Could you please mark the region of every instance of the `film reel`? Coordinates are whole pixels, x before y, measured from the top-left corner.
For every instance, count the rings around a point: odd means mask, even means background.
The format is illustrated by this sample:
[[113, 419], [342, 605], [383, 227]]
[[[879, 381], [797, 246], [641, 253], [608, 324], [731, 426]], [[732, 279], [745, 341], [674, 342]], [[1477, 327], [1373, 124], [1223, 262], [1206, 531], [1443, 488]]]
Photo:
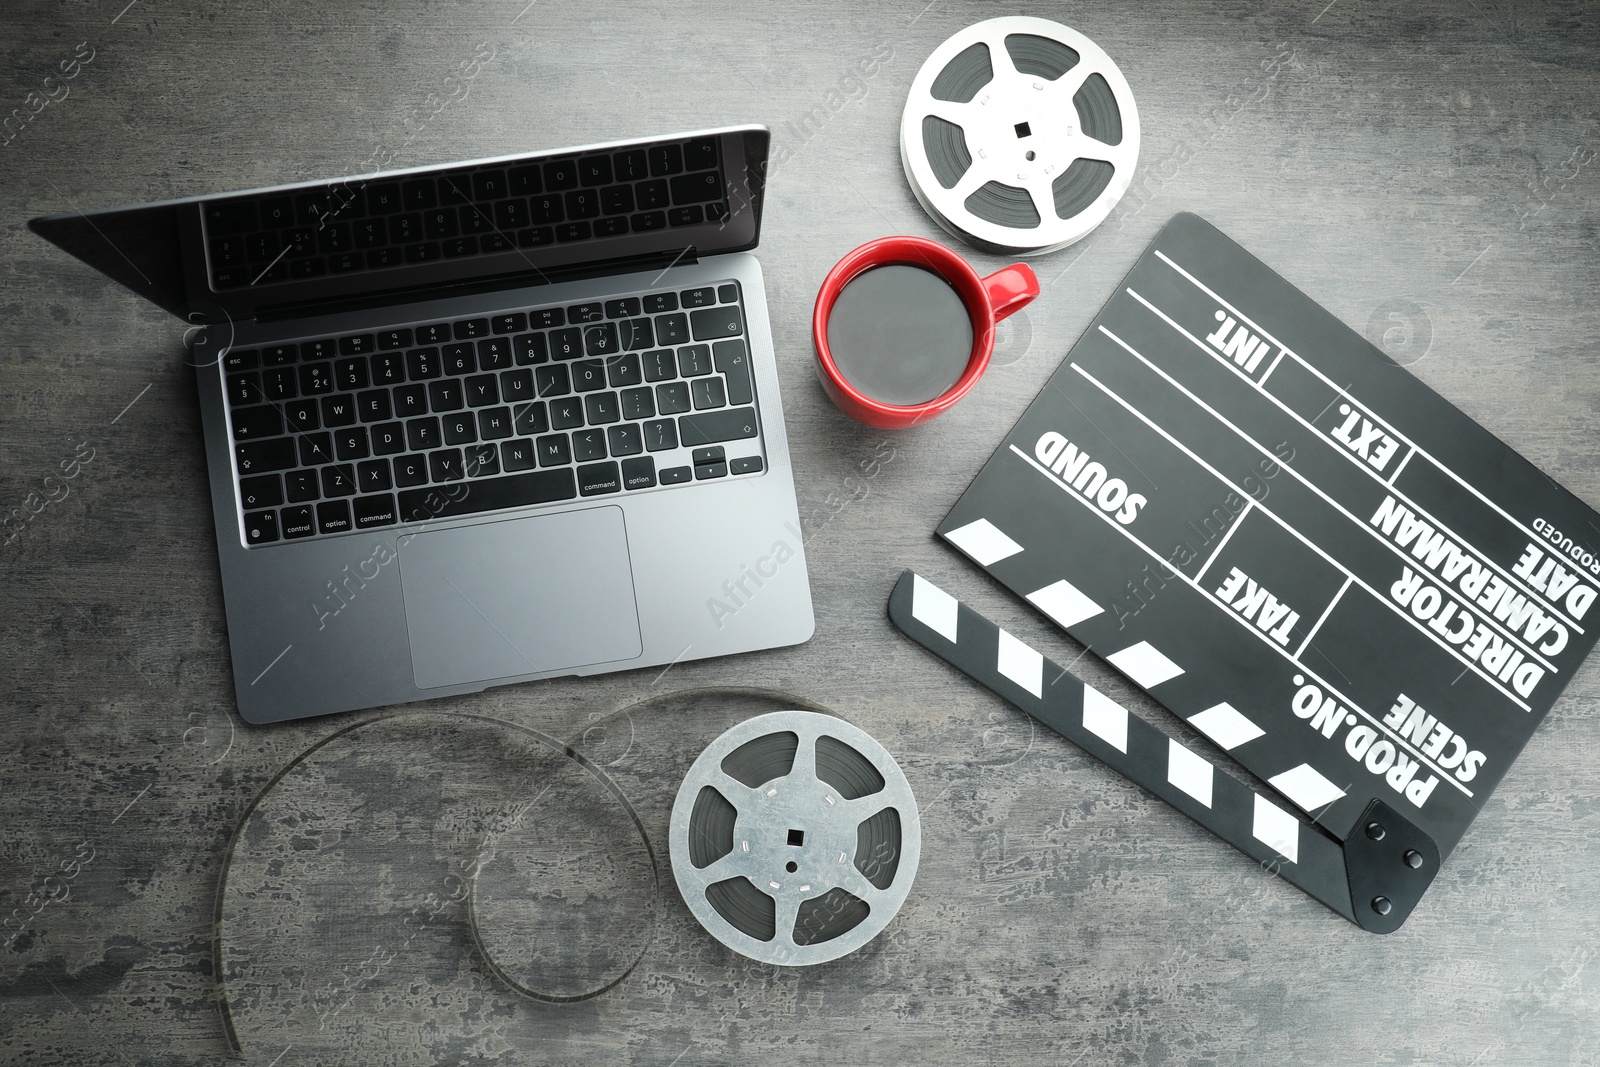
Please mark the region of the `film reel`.
[[1108, 55], [1081, 33], [1046, 19], [1010, 15], [975, 24], [949, 38], [930, 55], [914, 78], [902, 118], [900, 141], [902, 164], [915, 195], [926, 211], [949, 233], [983, 250], [1015, 256], [1052, 252], [1078, 241], [1102, 222], [1129, 187], [1139, 155], [1140, 133], [1137, 109], [1126, 79]]
[[836, 959], [864, 945], [886, 927], [907, 897], [920, 857], [920, 819], [909, 784], [889, 752], [863, 731], [828, 714], [790, 710], [756, 716], [727, 730], [700, 754], [681, 784], [672, 811], [669, 837], [673, 874], [690, 911], [715, 938], [742, 955], [770, 964], [809, 965]]

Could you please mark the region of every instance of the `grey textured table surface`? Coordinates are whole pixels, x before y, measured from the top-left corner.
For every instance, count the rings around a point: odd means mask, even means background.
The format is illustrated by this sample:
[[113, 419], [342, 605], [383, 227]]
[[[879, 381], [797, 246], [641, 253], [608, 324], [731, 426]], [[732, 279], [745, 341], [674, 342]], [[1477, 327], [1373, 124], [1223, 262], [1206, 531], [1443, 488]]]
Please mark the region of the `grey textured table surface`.
[[[912, 565], [1064, 663], [1081, 651], [931, 538], [931, 531], [1160, 225], [1178, 209], [1206, 216], [1592, 505], [1599, 505], [1600, 12], [1580, 4], [1490, 2], [1076, 5], [687, 3], [639, 7], [546, 0], [204, 4], [166, 0], [7, 1], [0, 19], [5, 75], [0, 113], [31, 115], [0, 151], [0, 507], [19, 506], [74, 455], [79, 473], [0, 555], [0, 911], [28, 917], [0, 955], [0, 1061], [36, 1063], [222, 1063], [231, 1057], [215, 985], [222, 961], [244, 1062], [813, 1063], [1587, 1064], [1600, 1061], [1600, 669], [1583, 668], [1402, 932], [1383, 939], [1359, 931], [935, 661], [890, 630], [883, 604], [899, 570]], [[487, 715], [586, 744], [633, 802], [660, 853], [672, 790], [694, 752], [742, 712], [790, 698], [674, 695], [698, 687], [748, 686], [801, 695], [852, 718], [897, 754], [923, 807], [923, 861], [910, 901], [881, 938], [854, 956], [804, 972], [752, 965], [709, 940], [666, 883], [639, 966], [605, 995], [564, 1006], [516, 997], [478, 959], [459, 894], [433, 891], [454, 842], [482, 838], [480, 782], [457, 779], [460, 719], [431, 719], [287, 777], [254, 815], [249, 803], [300, 751], [371, 714], [250, 729], [234, 716], [194, 396], [178, 323], [47, 246], [23, 228], [33, 215], [344, 174], [384, 144], [405, 166], [749, 120], [767, 123], [794, 155], [774, 173], [761, 245], [819, 627], [808, 645], [740, 658], [490, 692], [425, 706], [440, 715]], [[909, 194], [896, 149], [899, 113], [916, 67], [941, 40], [978, 19], [1013, 12], [1049, 16], [1084, 31], [1119, 61], [1138, 97], [1145, 145], [1133, 189], [1109, 221], [1079, 245], [1036, 262], [1045, 292], [1003, 334], [994, 370], [952, 415], [908, 433], [874, 434], [842, 418], [815, 385], [807, 335], [813, 294], [830, 264], [855, 244], [890, 232], [942, 236]], [[573, 866], [611, 948], [561, 966], [619, 967], [642, 928], [619, 886], [648, 875], [627, 856]], [[425, 839], [415, 867], [338, 844], [383, 829], [371, 811], [425, 794], [404, 815]], [[1076, 669], [1150, 718], [1164, 714], [1091, 655]], [[229, 884], [224, 946], [214, 960], [214, 909], [229, 839], [248, 815]], [[27, 95], [75, 51], [87, 60], [37, 114]], [[476, 51], [494, 53], [462, 94], [446, 77]], [[854, 72], [875, 50], [890, 57], [865, 79]]]

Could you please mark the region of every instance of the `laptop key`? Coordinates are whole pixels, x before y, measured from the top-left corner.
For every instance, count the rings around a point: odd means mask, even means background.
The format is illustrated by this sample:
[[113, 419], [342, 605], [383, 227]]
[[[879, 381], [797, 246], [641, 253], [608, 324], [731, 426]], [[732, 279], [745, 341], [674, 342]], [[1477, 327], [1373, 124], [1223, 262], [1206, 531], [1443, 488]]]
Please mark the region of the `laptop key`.
[[636, 297], [609, 300], [604, 303], [605, 312], [607, 317], [613, 319], [626, 318], [640, 315], [642, 311], [640, 298]]
[[489, 334], [489, 325], [487, 317], [455, 321], [452, 328], [455, 339], [460, 340], [475, 339]]
[[409, 448], [414, 451], [420, 451], [438, 447], [441, 442], [439, 420], [434, 417], [413, 419], [406, 423], [407, 439]]
[[349, 464], [336, 464], [322, 468], [321, 478], [324, 497], [333, 497], [352, 496], [357, 492], [353, 467]]
[[334, 363], [335, 380], [340, 389], [351, 391], [365, 389], [369, 383], [367, 359], [362, 358], [342, 358]]
[[298, 395], [295, 369], [291, 367], [276, 367], [266, 369], [261, 372], [261, 392], [267, 401], [279, 401], [293, 398]]
[[729, 462], [730, 473], [737, 475], [742, 474], [757, 473], [763, 470], [763, 462], [761, 457], [756, 456], [737, 458]]
[[387, 460], [378, 459], [365, 461], [357, 465], [357, 482], [361, 492], [370, 493], [392, 489], [391, 467]]
[[603, 359], [579, 360], [572, 364], [572, 378], [574, 387], [580, 392], [601, 389], [606, 386], [605, 365]]
[[692, 381], [691, 388], [694, 409], [699, 410], [725, 407], [727, 403], [724, 385], [721, 377], [705, 377]]
[[319, 395], [333, 391], [334, 385], [332, 366], [328, 361], [304, 365], [299, 368], [299, 380], [300, 390], [303, 395]]
[[635, 423], [623, 423], [608, 428], [607, 433], [610, 454], [617, 457], [635, 455], [641, 452], [643, 448], [640, 426]]
[[501, 473], [497, 447], [492, 444], [478, 444], [465, 449], [465, 466], [468, 477], [473, 478], [489, 477]]
[[476, 441], [476, 421], [472, 413], [462, 412], [446, 416], [442, 419], [444, 443], [449, 444], [461, 444]]
[[547, 362], [550, 357], [547, 339], [543, 333], [517, 335], [513, 340], [515, 362], [520, 366]]
[[585, 353], [592, 356], [606, 356], [619, 351], [619, 342], [617, 324], [613, 322], [602, 322], [585, 328], [583, 332]]
[[429, 472], [434, 482], [455, 481], [462, 480], [465, 476], [461, 451], [457, 449], [443, 449], [428, 453]]
[[367, 433], [364, 427], [357, 426], [338, 431], [334, 436], [334, 445], [337, 459], [344, 460], [364, 459], [370, 454]]
[[436, 412], [444, 412], [460, 409], [464, 402], [464, 392], [460, 380], [452, 378], [428, 383], [430, 410]]
[[643, 424], [643, 437], [647, 450], [653, 452], [678, 448], [679, 444], [675, 421], [668, 418], [649, 421]]
[[679, 414], [690, 410], [690, 398], [688, 384], [684, 382], [670, 382], [656, 386], [658, 412], [663, 415]]
[[589, 496], [620, 492], [621, 486], [619, 469], [617, 463], [611, 461], [576, 467], [579, 491], [582, 496]]
[[609, 384], [614, 388], [638, 385], [643, 381], [642, 361], [639, 354], [629, 353], [624, 355], [611, 357], [606, 363]]
[[567, 315], [569, 323], [584, 323], [597, 322], [604, 318], [603, 302], [587, 302], [582, 304], [572, 305], [567, 308]]
[[360, 421], [364, 423], [387, 421], [392, 416], [389, 391], [382, 389], [376, 389], [359, 393], [356, 399], [356, 405]]
[[549, 337], [550, 354], [557, 360], [575, 359], [582, 354], [582, 335], [580, 329], [570, 327], [553, 331]]
[[584, 419], [583, 408], [580, 398], [573, 397], [555, 399], [549, 402], [549, 414], [551, 426], [557, 430], [568, 429], [583, 425]]
[[659, 344], [674, 345], [685, 343], [689, 340], [688, 318], [682, 312], [658, 316], [654, 323]]
[[459, 375], [471, 373], [477, 370], [474, 346], [470, 343], [456, 343], [443, 346], [442, 351], [443, 365], [445, 373], [451, 375]]
[[349, 426], [357, 422], [356, 399], [348, 394], [335, 394], [322, 398], [321, 405], [322, 420], [325, 427]]
[[620, 396], [622, 417], [631, 420], [639, 420], [651, 418], [656, 414], [654, 404], [654, 392], [648, 386], [621, 390]]
[[283, 501], [282, 481], [277, 473], [240, 479], [240, 497], [243, 507], [247, 509], [255, 509], [280, 505]]
[[532, 373], [527, 368], [503, 372], [500, 376], [499, 389], [502, 400], [508, 403], [531, 399], [536, 395]]
[[294, 440], [286, 437], [272, 440], [241, 443], [236, 446], [237, 467], [242, 474], [258, 474], [288, 469], [296, 466]]
[[317, 519], [319, 532], [326, 534], [345, 532], [351, 528], [350, 514], [348, 501], [340, 499], [317, 504]]
[[566, 364], [535, 368], [535, 382], [540, 396], [562, 395], [571, 392], [570, 378]]
[[495, 337], [477, 341], [477, 352], [479, 369], [486, 371], [497, 371], [512, 367], [512, 349], [509, 339], [505, 337]]
[[404, 434], [402, 424], [398, 422], [390, 422], [371, 427], [369, 433], [374, 455], [382, 456], [396, 454], [405, 451]]
[[689, 308], [696, 308], [708, 306], [717, 303], [715, 289], [711, 287], [702, 287], [693, 289], [681, 291], [682, 307]]
[[502, 466], [505, 471], [512, 472], [534, 469], [536, 462], [533, 441], [526, 439], [516, 439], [503, 442], [500, 447]]
[[757, 418], [753, 407], [741, 407], [681, 416], [678, 420], [680, 437], [683, 444], [691, 447], [706, 444], [755, 437], [757, 433]]
[[513, 433], [511, 414], [508, 408], [498, 407], [478, 411], [479, 436], [486, 441], [508, 437]]
[[437, 323], [416, 328], [416, 340], [419, 345], [430, 345], [439, 344], [450, 340], [450, 327], [448, 323]]
[[397, 417], [406, 418], [425, 414], [427, 410], [426, 387], [422, 384], [410, 384], [394, 390], [392, 395], [394, 412]]
[[549, 329], [563, 326], [566, 322], [565, 313], [561, 307], [535, 310], [529, 313], [530, 327], [537, 329]]
[[573, 462], [568, 436], [562, 432], [537, 438], [535, 442], [537, 456], [542, 467], [562, 466]]
[[319, 499], [321, 494], [317, 474], [315, 470], [296, 470], [284, 475], [287, 501], [294, 503]]
[[[514, 432], [521, 436], [530, 437], [547, 432], [550, 428], [546, 410], [546, 404], [536, 401], [516, 406], [514, 413], [514, 422], [508, 433], [514, 428]], [[484, 433], [486, 438], [491, 435]]]
[[563, 469], [509, 475], [476, 482], [457, 500], [431, 489], [416, 489], [399, 493], [400, 514], [404, 517], [441, 518], [572, 499], [577, 495], [572, 469]]
[[607, 452], [605, 430], [596, 428], [577, 431], [571, 435], [571, 446], [573, 459], [578, 462], [582, 462], [606, 458]]
[[255, 545], [277, 541], [279, 537], [276, 512], [271, 510], [244, 514], [244, 527], [247, 544]]
[[619, 421], [621, 416], [617, 393], [609, 392], [590, 394], [584, 398], [588, 425], [605, 425]]
[[230, 402], [235, 407], [258, 403], [263, 399], [259, 374], [249, 372], [229, 376], [227, 389]]
[[738, 305], [725, 305], [696, 311], [690, 313], [691, 330], [696, 341], [730, 337], [742, 333], [742, 319]]
[[477, 408], [499, 403], [500, 399], [497, 380], [493, 374], [486, 374], [467, 379], [464, 384], [468, 407]]
[[357, 498], [353, 503], [354, 529], [364, 529], [394, 525], [397, 521], [394, 495], [389, 493]]
[[396, 351], [372, 356], [370, 362], [372, 383], [378, 385], [393, 385], [405, 381], [405, 357]]
[[687, 466], [679, 466], [660, 470], [658, 477], [661, 485], [677, 484], [690, 481], [692, 477], [691, 468]]
[[753, 391], [748, 357], [743, 340], [736, 339], [718, 342], [713, 345], [714, 361], [717, 370], [726, 377], [727, 399], [730, 404], [741, 405], [753, 403]]
[[233, 431], [233, 435], [236, 440], [250, 440], [277, 436], [283, 433], [283, 418], [278, 408], [270, 405], [262, 405], [233, 411], [230, 415]]
[[677, 377], [677, 365], [675, 353], [668, 348], [642, 353], [641, 358], [645, 380], [653, 382], [667, 380]]
[[661, 293], [647, 296], [643, 298], [643, 308], [644, 312], [653, 314], [658, 313], [675, 311], [678, 307], [678, 299], [676, 293]]
[[702, 344], [695, 344], [680, 348], [678, 352], [679, 369], [684, 378], [712, 374], [714, 367], [709, 346]]
[[633, 490], [655, 486], [657, 484], [653, 457], [645, 456], [624, 460], [621, 466], [623, 484], [626, 489]]
[[619, 324], [621, 345], [623, 349], [629, 351], [648, 348], [656, 343], [653, 328], [653, 320], [647, 317], [623, 320]]
[[408, 455], [395, 458], [392, 462], [395, 486], [400, 487], [423, 485], [428, 481], [425, 457], [418, 455]]
[[308, 505], [283, 508], [279, 513], [280, 528], [283, 536], [288, 539], [296, 539], [314, 535], [316, 528], [312, 507]]

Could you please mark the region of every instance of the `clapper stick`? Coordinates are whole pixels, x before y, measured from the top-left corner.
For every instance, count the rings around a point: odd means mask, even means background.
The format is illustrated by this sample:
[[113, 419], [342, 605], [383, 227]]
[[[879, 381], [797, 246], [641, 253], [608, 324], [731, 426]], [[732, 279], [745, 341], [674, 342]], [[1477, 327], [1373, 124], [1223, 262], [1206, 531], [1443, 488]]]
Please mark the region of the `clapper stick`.
[[1286, 810], [1279, 798], [1267, 796], [1218, 771], [1210, 761], [1129, 711], [921, 576], [908, 570], [900, 577], [889, 600], [889, 619], [908, 637], [1187, 816], [1345, 918], [1374, 933], [1389, 933], [1402, 925], [1438, 872], [1439, 855], [1431, 840], [1381, 800], [1372, 801], [1347, 841], [1341, 842]]

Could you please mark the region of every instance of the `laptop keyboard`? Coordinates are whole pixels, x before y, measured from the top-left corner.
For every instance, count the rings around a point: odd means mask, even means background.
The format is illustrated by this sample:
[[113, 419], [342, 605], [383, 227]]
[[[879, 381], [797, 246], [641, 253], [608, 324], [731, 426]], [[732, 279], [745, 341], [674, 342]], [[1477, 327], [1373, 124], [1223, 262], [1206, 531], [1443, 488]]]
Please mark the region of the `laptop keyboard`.
[[716, 137], [699, 137], [680, 142], [537, 161], [461, 167], [419, 177], [342, 182], [306, 192], [210, 200], [203, 209], [211, 282], [222, 290], [486, 255], [559, 243], [581, 242], [720, 220], [728, 214]]
[[378, 330], [229, 351], [221, 357], [246, 543], [257, 545], [575, 499], [653, 491], [710, 480], [759, 474], [764, 468], [740, 286], [727, 281], [693, 289], [650, 292], [561, 306], [523, 307], [452, 321], [412, 322]]

